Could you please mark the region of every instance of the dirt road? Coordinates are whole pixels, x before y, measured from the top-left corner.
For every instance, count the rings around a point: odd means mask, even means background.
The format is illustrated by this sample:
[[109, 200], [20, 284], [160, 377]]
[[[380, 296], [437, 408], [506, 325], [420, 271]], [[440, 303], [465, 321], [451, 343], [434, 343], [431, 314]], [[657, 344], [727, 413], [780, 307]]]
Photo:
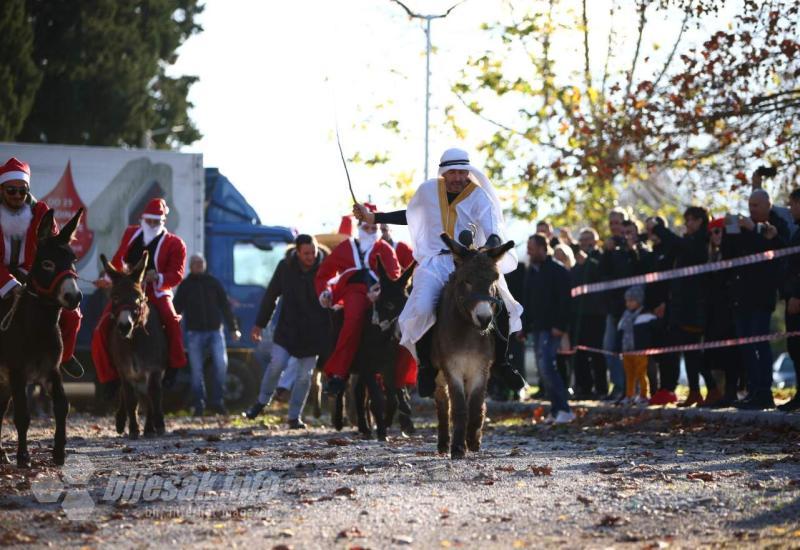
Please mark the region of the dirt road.
[[[789, 425], [759, 426], [694, 419], [664, 419], [581, 410], [578, 422], [562, 428], [531, 424], [532, 412], [493, 414], [481, 452], [458, 462], [436, 455], [432, 418], [419, 418], [420, 430], [412, 437], [395, 437], [388, 443], [359, 440], [352, 431], [335, 432], [325, 426], [294, 433], [272, 424], [278, 419], [270, 415], [258, 424], [232, 418], [169, 418], [167, 437], [129, 441], [114, 434], [111, 419], [73, 414], [69, 426], [71, 456], [63, 469], [52, 467], [49, 452], [52, 434], [50, 421], [35, 421], [31, 433], [34, 468], [24, 473], [11, 466], [0, 466], [0, 544], [95, 546], [202, 546], [306, 548], [351, 547], [479, 548], [568, 547], [694, 548], [715, 545], [800, 547], [800, 432]], [[14, 449], [15, 436], [7, 418], [3, 433], [6, 450]]]

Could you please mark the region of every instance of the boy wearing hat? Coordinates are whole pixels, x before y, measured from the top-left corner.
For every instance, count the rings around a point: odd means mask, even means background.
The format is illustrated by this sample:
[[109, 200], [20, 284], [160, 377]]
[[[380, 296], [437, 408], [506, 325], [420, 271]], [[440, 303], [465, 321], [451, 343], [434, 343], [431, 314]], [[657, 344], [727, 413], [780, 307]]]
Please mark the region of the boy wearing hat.
[[[627, 289], [624, 296], [626, 309], [623, 313], [618, 325], [618, 336], [623, 358], [623, 367], [626, 379], [625, 404], [648, 404], [649, 383], [647, 375], [648, 357], [644, 355], [635, 355], [626, 352], [646, 349], [652, 345], [655, 324], [658, 318], [651, 313], [644, 311], [644, 286], [638, 285]], [[633, 398], [637, 383], [639, 387], [639, 397]]]

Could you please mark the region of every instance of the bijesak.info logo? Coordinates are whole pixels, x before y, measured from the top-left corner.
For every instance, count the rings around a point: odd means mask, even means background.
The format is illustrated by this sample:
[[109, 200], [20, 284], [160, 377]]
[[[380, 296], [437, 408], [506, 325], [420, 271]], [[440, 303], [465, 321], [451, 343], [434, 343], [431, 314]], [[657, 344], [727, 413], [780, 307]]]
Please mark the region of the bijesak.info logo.
[[194, 513], [200, 515], [214, 515], [255, 513], [274, 496], [280, 485], [285, 483], [275, 472], [259, 471], [245, 474], [235, 473], [192, 472], [176, 474], [153, 473], [135, 470], [125, 473], [113, 473], [107, 477], [96, 475], [96, 467], [86, 455], [73, 454], [68, 456], [59, 476], [55, 478], [37, 477], [31, 481], [31, 491], [36, 502], [45, 505], [56, 505], [61, 507], [68, 519], [76, 521], [89, 521], [101, 506], [120, 506], [153, 505], [145, 510], [145, 515], [166, 515], [179, 512], [181, 516]]

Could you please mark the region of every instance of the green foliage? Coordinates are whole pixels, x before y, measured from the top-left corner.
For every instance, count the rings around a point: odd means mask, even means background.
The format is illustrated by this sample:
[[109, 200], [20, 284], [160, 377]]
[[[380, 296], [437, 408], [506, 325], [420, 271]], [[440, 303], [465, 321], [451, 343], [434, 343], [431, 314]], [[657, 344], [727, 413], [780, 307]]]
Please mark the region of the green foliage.
[[0, 141], [12, 141], [20, 130], [33, 105], [35, 93], [39, 86], [42, 75], [33, 60], [33, 29], [28, 19], [24, 0], [5, 0], [0, 7]]
[[30, 113], [16, 138], [22, 141], [119, 146], [139, 146], [152, 130], [155, 147], [167, 148], [196, 141], [201, 136], [187, 115], [191, 105], [187, 98], [189, 88], [197, 79], [191, 76], [173, 77], [166, 76], [166, 68], [177, 60], [176, 50], [191, 35], [201, 30], [194, 18], [203, 10], [198, 0], [138, 0], [134, 1], [96, 0], [63, 1], [29, 0], [26, 6], [34, 28], [34, 60], [43, 72], [43, 78]]

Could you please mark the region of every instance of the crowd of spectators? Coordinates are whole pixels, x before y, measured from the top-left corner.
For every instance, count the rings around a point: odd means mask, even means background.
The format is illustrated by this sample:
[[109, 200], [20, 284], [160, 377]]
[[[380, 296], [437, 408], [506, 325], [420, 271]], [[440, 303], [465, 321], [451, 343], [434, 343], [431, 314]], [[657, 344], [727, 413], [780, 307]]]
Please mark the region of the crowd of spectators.
[[[647, 356], [631, 353], [642, 349], [695, 344], [770, 334], [779, 330], [772, 323], [774, 311], [781, 303], [787, 331], [800, 331], [800, 253], [739, 267], [649, 283], [640, 287], [622, 288], [571, 296], [573, 287], [692, 266], [800, 245], [800, 188], [789, 194], [787, 209], [774, 205], [761, 184], [761, 170], [756, 172], [747, 215], [728, 215], [714, 220], [703, 206], [689, 206], [674, 228], [661, 218], [652, 216], [640, 222], [621, 209], [609, 211], [607, 227], [559, 231], [557, 237], [549, 221], [541, 220], [527, 243], [529, 259], [520, 298], [525, 310], [521, 339], [532, 338], [542, 395], [552, 400], [554, 413], [570, 410], [568, 400], [602, 399], [616, 403], [660, 405], [675, 403], [680, 407], [737, 408], [755, 410], [775, 408], [772, 389], [774, 355], [769, 341]], [[800, 337], [787, 338], [787, 352], [800, 374]], [[682, 358], [690, 391], [679, 404], [676, 393]], [[785, 411], [800, 411], [800, 393], [778, 408]], [[707, 391], [701, 394], [701, 377]], [[574, 349], [582, 345], [592, 350]]]

